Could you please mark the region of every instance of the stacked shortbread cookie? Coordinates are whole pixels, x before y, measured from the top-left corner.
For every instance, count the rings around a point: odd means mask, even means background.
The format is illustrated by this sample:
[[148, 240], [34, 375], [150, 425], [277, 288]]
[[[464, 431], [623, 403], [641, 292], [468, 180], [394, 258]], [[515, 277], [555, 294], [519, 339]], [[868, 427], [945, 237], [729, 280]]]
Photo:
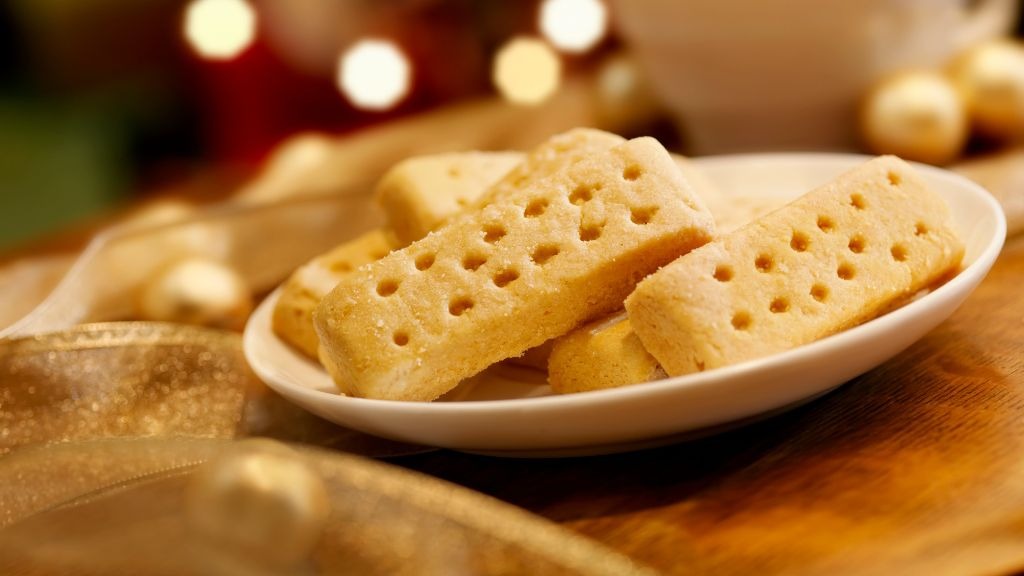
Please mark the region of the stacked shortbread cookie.
[[[273, 316], [273, 327], [278, 336], [312, 359], [318, 359], [319, 341], [313, 326], [312, 313], [322, 298], [344, 277], [361, 265], [380, 259], [393, 249], [403, 247], [421, 238], [458, 212], [489, 201], [483, 195], [496, 196], [529, 182], [543, 172], [556, 170], [592, 153], [625, 142], [621, 137], [592, 129], [577, 129], [555, 136], [528, 155], [516, 152], [472, 152], [441, 154], [411, 158], [396, 165], [381, 180], [377, 188], [377, 196], [387, 218], [387, 226], [370, 232], [336, 248], [299, 268], [284, 285]], [[673, 156], [679, 169], [711, 212], [720, 230], [745, 222], [775, 206], [776, 200], [753, 196], [725, 201], [685, 158]], [[509, 361], [538, 369], [547, 369], [550, 342]]]
[[435, 232], [344, 279], [323, 301], [314, 315], [323, 353], [336, 381], [347, 394], [384, 399], [432, 400], [455, 387], [459, 382], [498, 361], [518, 355], [591, 319], [618, 309], [637, 282], [666, 263], [711, 239], [714, 223], [665, 150], [652, 138], [640, 138], [588, 155], [496, 197], [478, 210], [462, 213]]
[[720, 197], [694, 167], [647, 137], [629, 141], [598, 130], [577, 129], [554, 137], [530, 153], [464, 153], [415, 158], [397, 165], [377, 186], [387, 224], [300, 267], [284, 286], [274, 314], [274, 332], [309, 356], [321, 360], [345, 394], [392, 400], [433, 400], [494, 363], [508, 360], [547, 369], [553, 391], [564, 393], [617, 387], [726, 365], [797, 346], [865, 321], [895, 306], [958, 269], [963, 249], [950, 224], [947, 207], [906, 164], [892, 157], [876, 159], [785, 206], [754, 196]]

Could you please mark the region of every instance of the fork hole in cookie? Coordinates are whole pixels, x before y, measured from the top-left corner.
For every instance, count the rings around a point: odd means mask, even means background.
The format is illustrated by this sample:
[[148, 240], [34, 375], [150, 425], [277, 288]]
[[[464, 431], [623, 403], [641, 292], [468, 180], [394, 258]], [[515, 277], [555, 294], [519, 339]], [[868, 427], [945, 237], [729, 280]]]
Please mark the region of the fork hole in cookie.
[[902, 182], [902, 176], [898, 172], [892, 171], [887, 172], [887, 179], [890, 185], [895, 186], [899, 186]]
[[415, 261], [415, 267], [420, 271], [426, 271], [434, 264], [435, 260], [435, 255], [431, 253], [425, 253], [418, 256]]
[[494, 244], [506, 235], [507, 231], [503, 225], [491, 223], [484, 226], [484, 241], [488, 243]]
[[392, 334], [392, 339], [395, 344], [400, 347], [403, 347], [407, 345], [409, 341], [409, 335], [404, 331], [397, 331]]
[[902, 262], [906, 261], [908, 254], [906, 247], [904, 245], [897, 243], [892, 246], [890, 251], [893, 259], [898, 262]]
[[750, 328], [752, 321], [751, 315], [745, 311], [741, 311], [734, 314], [731, 320], [732, 327], [737, 330], [744, 331]]
[[602, 226], [595, 224], [586, 224], [580, 226], [579, 233], [579, 239], [584, 242], [589, 242], [600, 238], [602, 231]]
[[801, 231], [794, 231], [791, 238], [790, 247], [797, 252], [803, 252], [807, 250], [810, 242], [809, 237]]
[[590, 201], [593, 197], [594, 188], [592, 186], [580, 184], [569, 194], [569, 201], [573, 204], [578, 206]]
[[774, 261], [771, 255], [765, 254], [760, 254], [755, 260], [755, 267], [759, 272], [766, 273], [770, 272], [774, 266]]
[[788, 311], [790, 307], [790, 304], [788, 299], [784, 297], [775, 297], [771, 302], [769, 306], [769, 310], [773, 313], [783, 313]]
[[541, 216], [546, 210], [549, 204], [548, 200], [543, 198], [539, 198], [531, 201], [524, 210], [524, 216], [528, 218]]
[[396, 280], [390, 279], [386, 279], [380, 281], [377, 285], [376, 290], [378, 294], [383, 297], [387, 297], [393, 295], [397, 291], [399, 284]]
[[835, 223], [831, 218], [827, 216], [822, 215], [817, 218], [817, 227], [823, 232], [829, 233], [833, 231], [835, 227]]
[[545, 265], [550, 259], [559, 254], [560, 250], [558, 246], [548, 244], [544, 244], [537, 247], [530, 256], [533, 262], [539, 265]]
[[915, 236], [921, 236], [927, 234], [929, 230], [926, 224], [922, 222], [917, 222], [915, 225]]
[[474, 307], [474, 302], [471, 298], [464, 296], [453, 298], [449, 303], [448, 311], [451, 315], [456, 317], [460, 316]]
[[512, 268], [504, 269], [493, 276], [492, 280], [495, 285], [500, 288], [504, 288], [509, 284], [519, 278], [519, 272]]
[[733, 277], [734, 273], [732, 267], [727, 265], [717, 265], [714, 271], [713, 277], [720, 282], [726, 282], [730, 281]]
[[850, 196], [850, 205], [859, 210], [863, 210], [867, 208], [867, 204], [866, 200], [863, 195], [858, 193], [855, 193]]
[[855, 268], [849, 263], [844, 262], [839, 265], [837, 269], [837, 275], [840, 279], [847, 280], [852, 280], [855, 276]]
[[861, 235], [857, 235], [852, 237], [849, 241], [848, 245], [848, 249], [855, 254], [859, 254], [863, 252], [866, 246], [866, 241]]
[[623, 173], [623, 178], [628, 181], [634, 181], [640, 178], [642, 171], [640, 167], [636, 165], [629, 165], [624, 168]]
[[469, 253], [464, 256], [461, 263], [464, 269], [468, 271], [475, 271], [487, 262], [487, 257], [478, 253]]
[[630, 207], [630, 216], [631, 220], [634, 224], [645, 225], [651, 222], [658, 210], [658, 206], [650, 206], [646, 207]]
[[812, 286], [810, 290], [810, 294], [814, 300], [820, 303], [824, 303], [827, 299], [829, 294], [829, 290], [827, 286], [823, 284], [817, 283]]

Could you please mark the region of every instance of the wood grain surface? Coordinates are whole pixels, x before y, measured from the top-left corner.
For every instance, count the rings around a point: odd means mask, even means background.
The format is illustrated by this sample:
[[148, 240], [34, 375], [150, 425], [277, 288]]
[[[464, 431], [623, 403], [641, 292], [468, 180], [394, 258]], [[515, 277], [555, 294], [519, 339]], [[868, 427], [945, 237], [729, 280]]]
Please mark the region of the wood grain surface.
[[1024, 297], [1024, 236], [1010, 240], [988, 278], [954, 316], [901, 355], [820, 400], [765, 422], [704, 440], [630, 454], [563, 460], [507, 460], [440, 451], [401, 459], [396, 463], [462, 484], [526, 508], [670, 574], [726, 575], [1001, 574], [1024, 571]]

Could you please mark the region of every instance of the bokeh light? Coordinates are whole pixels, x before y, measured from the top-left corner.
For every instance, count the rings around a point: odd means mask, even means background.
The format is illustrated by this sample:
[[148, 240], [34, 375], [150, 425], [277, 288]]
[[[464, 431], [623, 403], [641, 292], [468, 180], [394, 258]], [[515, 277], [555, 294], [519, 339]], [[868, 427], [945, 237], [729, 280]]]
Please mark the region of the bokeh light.
[[245, 0], [193, 0], [186, 8], [184, 22], [184, 35], [189, 44], [195, 52], [204, 58], [214, 60], [227, 60], [236, 57], [251, 45], [256, 35], [257, 19], [255, 11]]
[[495, 57], [492, 70], [492, 80], [503, 97], [514, 103], [530, 105], [542, 103], [550, 97], [558, 87], [561, 77], [561, 62], [557, 54], [545, 43], [539, 40], [530, 38], [516, 38], [505, 44], [498, 52]]
[[358, 42], [343, 53], [339, 61], [337, 76], [338, 88], [342, 93], [355, 107], [366, 110], [382, 111], [392, 108], [402, 100], [409, 92], [412, 72], [409, 60], [399, 47], [390, 41], [365, 39]]
[[557, 49], [571, 53], [582, 53], [594, 47], [606, 35], [608, 22], [607, 8], [600, 0], [545, 0], [540, 7], [539, 18], [540, 29], [545, 38]]

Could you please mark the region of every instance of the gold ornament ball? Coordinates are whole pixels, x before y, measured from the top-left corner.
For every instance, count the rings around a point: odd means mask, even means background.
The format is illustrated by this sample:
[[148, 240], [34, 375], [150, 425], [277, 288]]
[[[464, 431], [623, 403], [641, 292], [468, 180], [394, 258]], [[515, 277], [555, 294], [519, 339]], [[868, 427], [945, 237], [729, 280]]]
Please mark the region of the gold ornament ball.
[[981, 134], [995, 139], [1008, 139], [1024, 135], [1024, 46], [1017, 42], [1009, 40], [996, 40], [981, 44], [969, 50], [954, 60], [949, 69], [949, 74], [963, 95], [973, 127]]
[[142, 320], [166, 321], [240, 330], [253, 307], [253, 300], [250, 288], [237, 272], [220, 262], [199, 257], [190, 257], [176, 262], [156, 272], [142, 287], [138, 304], [138, 315]]
[[199, 468], [189, 481], [186, 491], [186, 514], [191, 528], [215, 547], [243, 558], [255, 565], [289, 566], [306, 560], [320, 538], [329, 513], [329, 498], [323, 480], [305, 464], [298, 454], [283, 444], [267, 440], [246, 440], [239, 443]]
[[968, 133], [967, 115], [961, 98], [952, 83], [945, 77], [937, 73], [923, 71], [904, 73], [883, 81], [867, 94], [861, 113], [860, 126], [865, 143], [872, 152], [880, 154], [894, 154], [905, 159], [935, 164], [944, 164], [956, 158], [965, 145]]

